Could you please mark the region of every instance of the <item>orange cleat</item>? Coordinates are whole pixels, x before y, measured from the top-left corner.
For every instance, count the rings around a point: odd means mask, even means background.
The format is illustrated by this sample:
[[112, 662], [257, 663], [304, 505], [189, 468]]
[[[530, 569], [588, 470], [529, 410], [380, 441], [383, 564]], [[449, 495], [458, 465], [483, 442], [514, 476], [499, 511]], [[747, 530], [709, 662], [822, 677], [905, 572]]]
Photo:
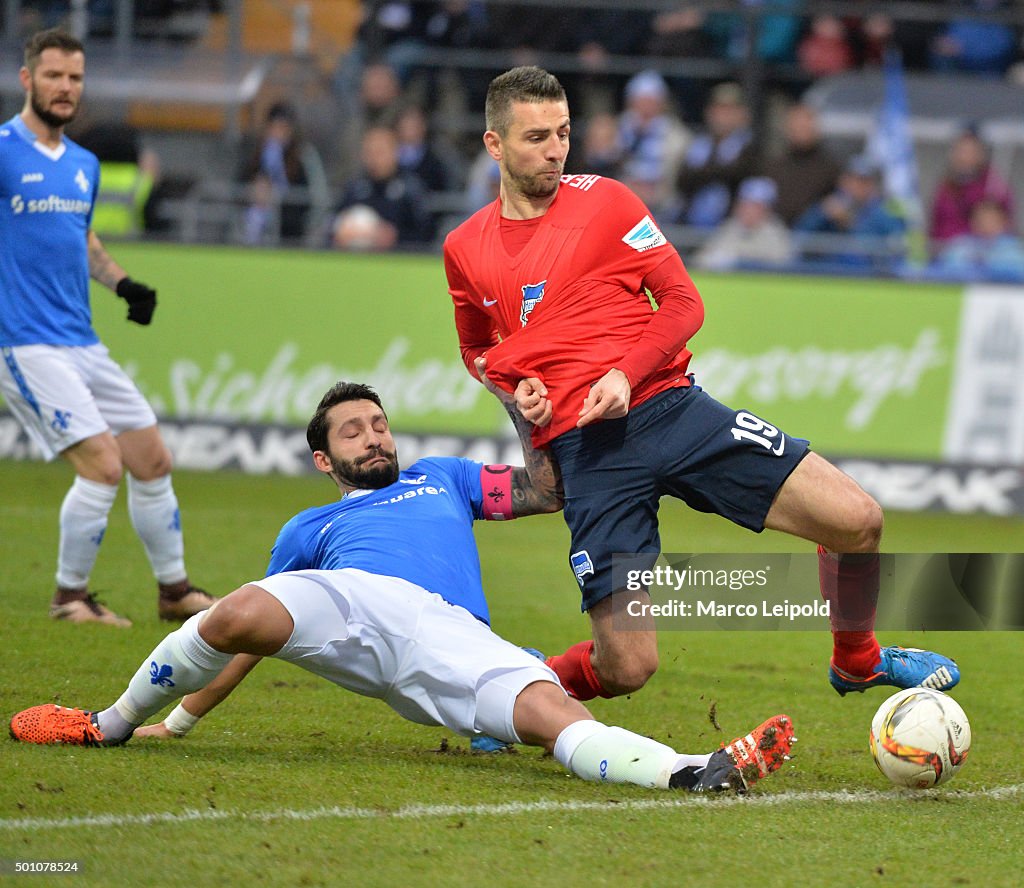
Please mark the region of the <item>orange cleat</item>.
[[714, 753], [693, 788], [695, 792], [715, 792], [731, 790], [742, 793], [759, 780], [778, 770], [790, 758], [791, 746], [797, 739], [793, 734], [792, 720], [787, 715], [777, 715], [764, 722], [747, 735], [737, 738]]
[[97, 726], [94, 713], [52, 704], [44, 704], [29, 708], [14, 715], [10, 722], [10, 734], [15, 740], [35, 744], [64, 744], [82, 746], [112, 745], [104, 743], [104, 736]]

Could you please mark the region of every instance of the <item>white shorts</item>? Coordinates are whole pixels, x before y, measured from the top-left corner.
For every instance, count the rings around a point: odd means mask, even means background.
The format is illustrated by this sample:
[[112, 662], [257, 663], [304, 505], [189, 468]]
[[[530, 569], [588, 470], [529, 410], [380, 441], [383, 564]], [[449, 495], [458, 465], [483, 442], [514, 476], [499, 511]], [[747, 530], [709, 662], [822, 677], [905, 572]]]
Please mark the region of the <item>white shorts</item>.
[[79, 441], [110, 430], [116, 435], [126, 431], [147, 428], [156, 424], [155, 414], [132, 380], [110, 356], [106, 347], [101, 344], [86, 346], [32, 345], [0, 348], [0, 390], [14, 415], [48, 461]]
[[253, 582], [277, 598], [291, 615], [295, 625], [290, 639], [274, 657], [293, 663], [353, 692], [381, 699], [402, 716], [419, 724], [444, 726], [466, 737], [482, 733], [509, 742], [519, 742], [513, 726], [513, 708], [518, 694], [530, 684], [538, 681], [559, 682], [554, 672], [541, 661], [500, 637], [465, 610], [407, 581], [350, 569], [285, 572]]

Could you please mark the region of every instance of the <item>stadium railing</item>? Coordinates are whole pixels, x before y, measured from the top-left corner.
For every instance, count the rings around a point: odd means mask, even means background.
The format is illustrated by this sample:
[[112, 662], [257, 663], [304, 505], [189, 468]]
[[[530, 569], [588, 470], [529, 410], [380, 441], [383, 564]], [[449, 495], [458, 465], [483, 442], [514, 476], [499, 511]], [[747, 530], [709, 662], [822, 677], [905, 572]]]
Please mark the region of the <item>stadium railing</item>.
[[[240, 183], [203, 179], [196, 183], [184, 196], [162, 200], [156, 210], [158, 218], [164, 226], [164, 237], [171, 240], [192, 243], [245, 244], [245, 215], [252, 202], [249, 186]], [[319, 190], [301, 186], [292, 186], [278, 199], [267, 205], [268, 219], [259, 246], [300, 246], [315, 248], [326, 244], [328, 227], [333, 216], [331, 204]], [[286, 240], [281, 235], [281, 209], [284, 204], [307, 209], [305, 232], [301, 238]]]

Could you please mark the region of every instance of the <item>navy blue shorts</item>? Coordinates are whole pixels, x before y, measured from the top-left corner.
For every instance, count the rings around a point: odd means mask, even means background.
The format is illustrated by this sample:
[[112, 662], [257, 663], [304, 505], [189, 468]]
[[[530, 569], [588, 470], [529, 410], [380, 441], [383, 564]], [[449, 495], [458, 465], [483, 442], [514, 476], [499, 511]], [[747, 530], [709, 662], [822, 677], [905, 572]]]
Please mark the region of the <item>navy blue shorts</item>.
[[749, 412], [725, 407], [696, 385], [666, 390], [628, 412], [627, 416], [564, 432], [549, 445], [560, 464], [565, 492], [564, 518], [572, 534], [570, 564], [581, 587], [584, 612], [613, 592], [612, 561], [613, 554], [650, 554], [652, 563], [661, 549], [657, 518], [660, 498], [666, 494], [682, 500], [695, 510], [719, 514], [741, 526], [759, 532], [779, 488], [808, 451], [809, 441], [789, 436]]

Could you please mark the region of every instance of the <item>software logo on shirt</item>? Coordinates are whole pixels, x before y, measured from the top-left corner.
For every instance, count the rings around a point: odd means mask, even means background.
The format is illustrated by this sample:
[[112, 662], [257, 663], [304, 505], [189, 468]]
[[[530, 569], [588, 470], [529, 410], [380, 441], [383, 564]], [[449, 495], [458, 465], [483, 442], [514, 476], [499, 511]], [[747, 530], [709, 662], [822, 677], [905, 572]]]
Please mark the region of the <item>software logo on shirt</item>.
[[79, 169], [75, 177], [75, 182], [83, 193], [87, 193], [90, 189], [91, 185], [83, 170]]
[[644, 252], [667, 243], [667, 239], [648, 214], [638, 223], [622, 238], [623, 242], [638, 252]]

